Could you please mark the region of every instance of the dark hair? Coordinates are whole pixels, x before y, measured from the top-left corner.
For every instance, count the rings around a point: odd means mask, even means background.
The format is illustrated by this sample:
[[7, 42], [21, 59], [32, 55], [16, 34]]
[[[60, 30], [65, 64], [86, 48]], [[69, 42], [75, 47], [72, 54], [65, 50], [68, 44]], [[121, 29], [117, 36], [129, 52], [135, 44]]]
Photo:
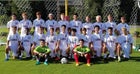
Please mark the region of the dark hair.
[[53, 27], [49, 28], [52, 29], [54, 32], [54, 28]]
[[78, 14], [76, 13], [72, 14], [78, 16]]
[[18, 16], [14, 13], [12, 13], [11, 16], [14, 16], [12, 15], [16, 16]]
[[85, 28], [83, 28], [81, 29], [86, 31], [88, 29]]
[[65, 27], [66, 29], [66, 25], [62, 25], [61, 27]]
[[78, 40], [84, 42], [84, 39], [83, 39]]
[[71, 29], [71, 31], [76, 32], [78, 31], [75, 29]]
[[37, 10], [36, 15], [41, 15], [41, 13], [42, 12], [38, 11]]
[[43, 39], [38, 40], [41, 41], [45, 42], [45, 40]]
[[97, 24], [96, 26], [95, 24], [94, 29], [97, 27], [99, 30], [100, 28]]
[[112, 27], [108, 27], [108, 29], [113, 30], [113, 28]]

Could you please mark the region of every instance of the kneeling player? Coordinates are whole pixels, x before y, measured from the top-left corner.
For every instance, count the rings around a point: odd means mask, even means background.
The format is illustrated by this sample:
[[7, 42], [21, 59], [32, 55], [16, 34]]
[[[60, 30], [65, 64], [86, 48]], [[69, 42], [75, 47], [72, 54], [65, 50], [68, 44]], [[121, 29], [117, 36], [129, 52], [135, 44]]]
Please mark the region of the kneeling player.
[[73, 51], [74, 51], [74, 57], [76, 64], [76, 66], [79, 66], [79, 59], [78, 61], [79, 57], [79, 56], [84, 57], [87, 59], [87, 66], [90, 66], [90, 49], [86, 46], [84, 46], [84, 40], [82, 39], [79, 40], [80, 45], [76, 47]]
[[123, 34], [119, 36], [117, 40], [118, 44], [117, 47], [118, 61], [119, 63], [121, 61], [120, 54], [121, 48], [123, 52], [123, 56], [127, 61], [130, 57], [130, 55], [132, 52], [133, 40], [131, 35], [129, 34], [128, 33], [127, 29], [126, 28], [122, 28], [122, 32]]
[[[47, 65], [48, 65], [48, 56], [50, 52], [50, 49], [46, 46], [45, 45], [45, 40], [41, 39], [40, 42], [40, 46], [36, 47], [34, 51], [35, 57], [36, 55], [36, 61], [37, 59], [36, 65], [39, 65], [40, 64], [40, 60], [44, 59], [45, 59], [44, 64]], [[42, 58], [43, 59], [41, 59], [41, 58]]]

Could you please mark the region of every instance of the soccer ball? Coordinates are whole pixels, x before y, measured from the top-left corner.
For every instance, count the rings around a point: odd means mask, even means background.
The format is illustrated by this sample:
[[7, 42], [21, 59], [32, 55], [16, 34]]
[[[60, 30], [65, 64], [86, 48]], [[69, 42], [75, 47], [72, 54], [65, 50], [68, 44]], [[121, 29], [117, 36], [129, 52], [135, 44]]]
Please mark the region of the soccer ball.
[[62, 58], [61, 60], [61, 64], [67, 64], [68, 60], [66, 58]]

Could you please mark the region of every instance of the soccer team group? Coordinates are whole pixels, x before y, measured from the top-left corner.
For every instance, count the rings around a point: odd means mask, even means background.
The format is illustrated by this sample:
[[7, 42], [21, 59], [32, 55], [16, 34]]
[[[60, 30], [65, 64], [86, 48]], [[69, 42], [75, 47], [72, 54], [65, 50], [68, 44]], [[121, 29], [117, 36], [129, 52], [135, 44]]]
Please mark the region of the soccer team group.
[[[37, 19], [33, 20], [33, 24], [28, 18], [27, 12], [23, 12], [21, 15], [23, 19], [19, 22], [16, 18], [16, 14], [12, 14], [11, 16], [11, 20], [7, 23], [7, 28], [9, 29], [9, 33], [7, 39], [7, 44], [5, 50], [5, 61], [8, 61], [10, 56], [10, 51], [12, 51], [13, 60], [15, 58], [22, 59], [24, 51], [25, 51], [26, 55], [26, 59], [33, 58], [31, 59], [36, 59], [36, 65], [40, 64], [40, 59], [44, 57], [44, 64], [48, 66], [48, 62], [49, 58], [56, 60], [60, 60], [63, 56], [69, 59], [74, 59], [76, 63], [76, 66], [79, 66], [79, 57], [83, 57], [85, 58], [87, 62], [87, 66], [91, 66], [91, 62], [90, 64], [92, 58], [99, 58], [103, 57], [104, 60], [108, 60], [109, 58], [113, 59], [117, 59], [120, 62], [122, 58], [127, 59], [129, 59], [132, 52], [132, 47], [133, 41], [132, 37], [130, 33], [130, 28], [126, 21], [125, 17], [123, 15], [120, 19], [121, 22], [117, 25], [114, 21], [113, 23], [113, 18], [111, 14], [110, 13], [107, 17], [108, 21], [104, 23], [102, 22], [100, 14], [96, 16], [96, 21], [97, 22], [93, 23], [90, 21], [90, 17], [88, 16], [85, 17], [85, 21], [83, 24], [82, 21], [78, 20], [78, 15], [77, 13], [73, 14], [73, 18], [71, 21], [67, 21], [64, 14], [60, 14], [60, 16], [61, 20], [57, 21], [52, 18], [56, 17], [51, 13], [48, 14], [48, 20], [45, 22], [41, 17], [41, 12], [36, 12], [36, 18]], [[30, 33], [32, 28], [34, 32], [33, 36]]]

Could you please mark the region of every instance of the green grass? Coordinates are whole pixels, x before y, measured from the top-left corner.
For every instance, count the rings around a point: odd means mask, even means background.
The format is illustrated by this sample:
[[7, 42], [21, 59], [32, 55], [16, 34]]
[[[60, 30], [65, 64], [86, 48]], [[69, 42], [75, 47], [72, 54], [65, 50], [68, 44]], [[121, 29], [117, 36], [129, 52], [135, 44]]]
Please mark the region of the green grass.
[[31, 60], [27, 61], [23, 60], [14, 60], [10, 59], [9, 61], [5, 62], [4, 59], [4, 47], [6, 46], [1, 46], [0, 53], [1, 58], [0, 61], [0, 73], [3, 74], [14, 74], [12, 73], [17, 74], [139, 74], [140, 72], [139, 63], [140, 65], [140, 55], [139, 55], [140, 53], [135, 51], [133, 52], [132, 57], [129, 61], [120, 62], [120, 63], [116, 61], [114, 62], [110, 62], [106, 64], [103, 63], [99, 64], [92, 64], [92, 66], [91, 67], [87, 67], [86, 64], [83, 64], [78, 67], [76, 67], [74, 62], [70, 62], [70, 64], [51, 63], [50, 62], [48, 66], [47, 66], [43, 64], [37, 65], [35, 65], [35, 62], [37, 61]]

